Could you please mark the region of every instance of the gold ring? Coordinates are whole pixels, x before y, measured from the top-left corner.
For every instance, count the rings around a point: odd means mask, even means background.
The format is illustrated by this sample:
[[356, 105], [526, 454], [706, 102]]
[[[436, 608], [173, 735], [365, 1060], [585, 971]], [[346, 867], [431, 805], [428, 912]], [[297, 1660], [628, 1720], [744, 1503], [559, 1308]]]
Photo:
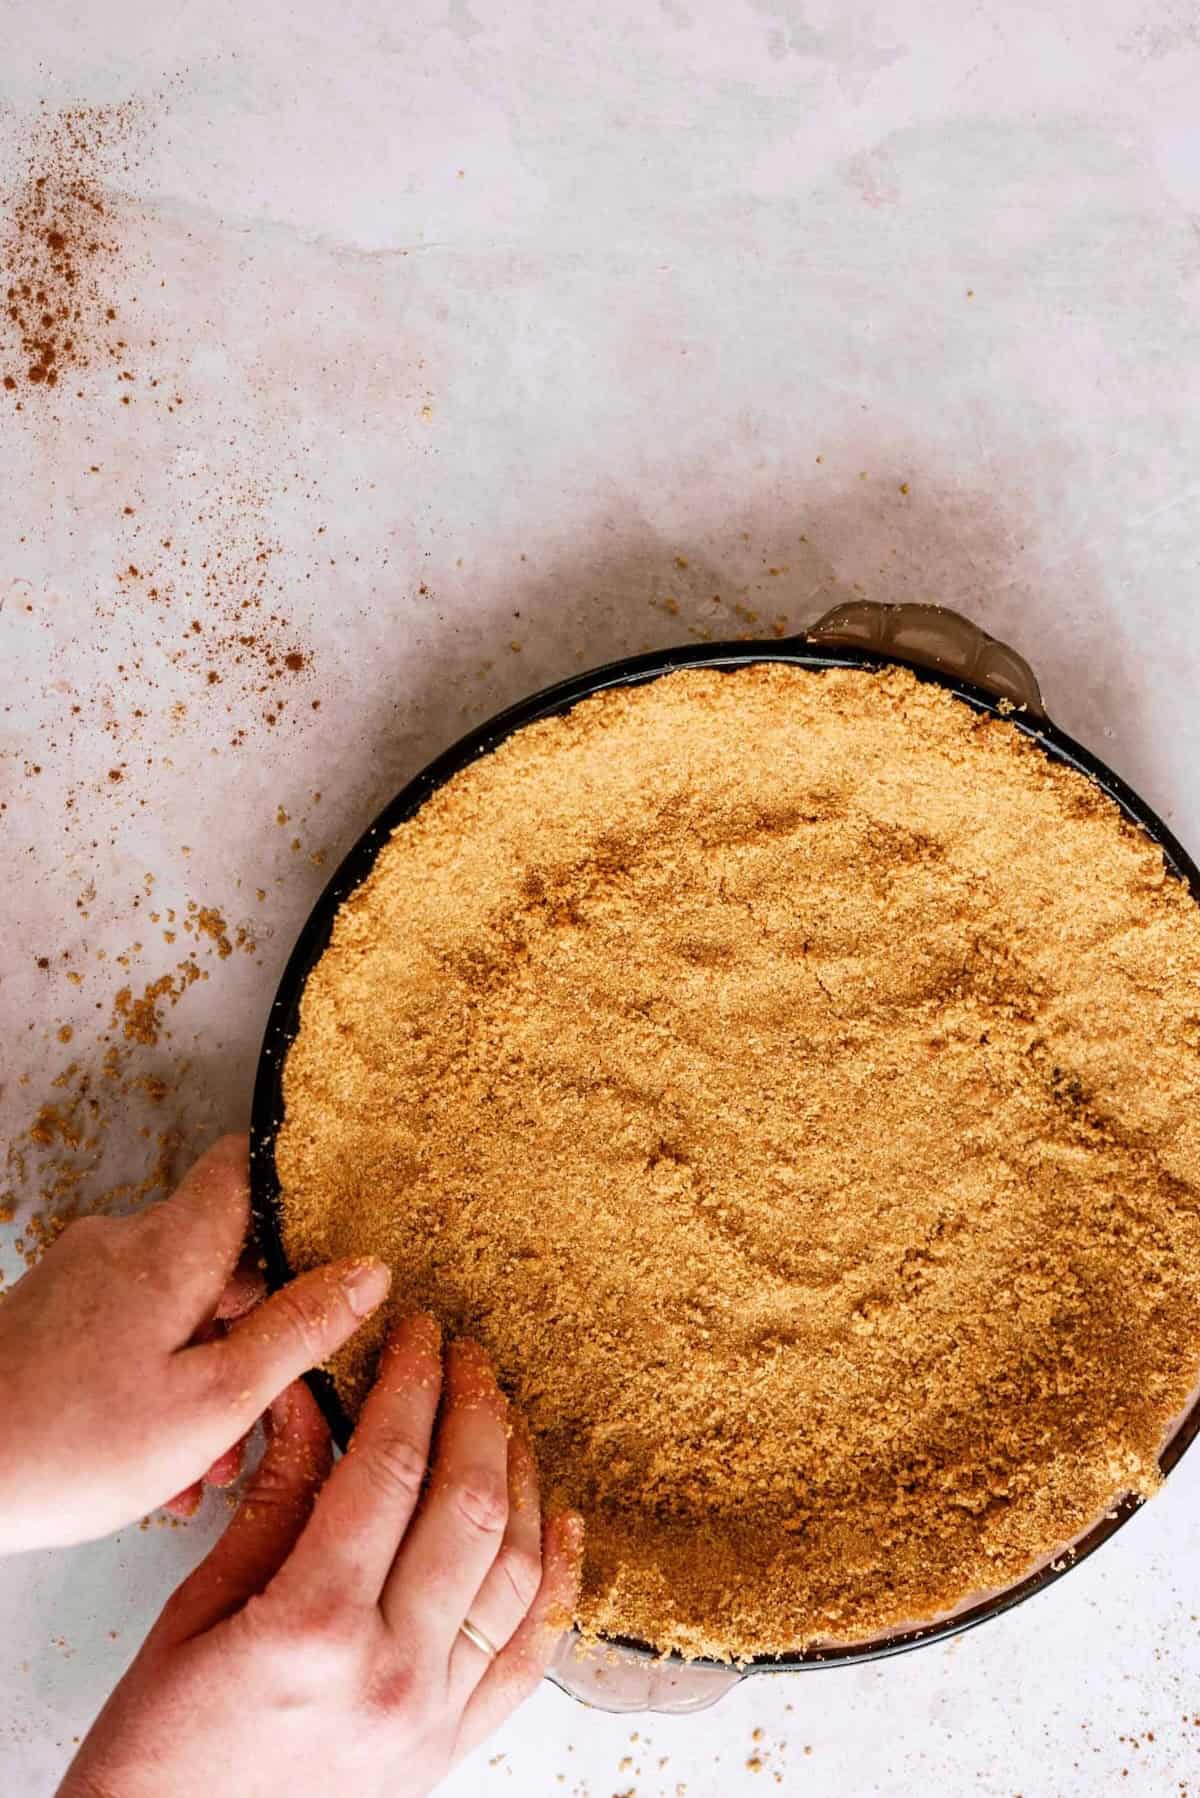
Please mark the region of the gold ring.
[[473, 1624], [469, 1619], [465, 1619], [459, 1626], [460, 1633], [470, 1642], [490, 1659], [494, 1659], [499, 1652], [483, 1631]]

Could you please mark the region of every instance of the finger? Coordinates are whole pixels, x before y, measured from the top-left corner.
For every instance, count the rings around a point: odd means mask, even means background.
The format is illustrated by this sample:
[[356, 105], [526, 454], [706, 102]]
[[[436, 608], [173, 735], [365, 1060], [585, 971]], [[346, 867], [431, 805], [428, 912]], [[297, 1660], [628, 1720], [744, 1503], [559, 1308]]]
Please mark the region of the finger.
[[[536, 1463], [527, 1427], [519, 1413], [512, 1411], [508, 1449], [509, 1518], [500, 1550], [468, 1610], [469, 1620], [498, 1651], [506, 1645], [528, 1613], [538, 1593], [542, 1575], [542, 1531]], [[450, 1663], [451, 1684], [465, 1696], [478, 1684], [490, 1664], [486, 1653], [461, 1632], [453, 1645]]]
[[412, 1627], [437, 1664], [446, 1666], [461, 1624], [500, 1549], [508, 1518], [507, 1459], [507, 1403], [498, 1389], [489, 1359], [474, 1341], [453, 1342], [447, 1351], [443, 1403], [429, 1488], [383, 1589], [382, 1608], [393, 1628]]
[[282, 1566], [308, 1520], [316, 1494], [329, 1470], [331, 1455], [328, 1431], [310, 1392], [299, 1382], [283, 1391], [271, 1408], [271, 1433], [265, 1453], [227, 1529], [208, 1556], [171, 1598], [157, 1627], [173, 1642], [182, 1642], [214, 1626], [267, 1586]]
[[189, 1520], [196, 1515], [202, 1502], [203, 1490], [201, 1481], [195, 1481], [167, 1501], [162, 1508], [165, 1512], [182, 1520]]
[[187, 1173], [173, 1196], [128, 1220], [136, 1255], [141, 1262], [140, 1276], [151, 1293], [170, 1292], [180, 1309], [172, 1311], [173, 1346], [181, 1346], [203, 1324], [212, 1318], [221, 1294], [236, 1267], [246, 1235], [249, 1216], [248, 1148], [245, 1136], [226, 1136], [213, 1145]]
[[302, 1584], [308, 1594], [337, 1593], [353, 1603], [375, 1606], [420, 1498], [442, 1383], [441, 1333], [435, 1320], [425, 1313], [407, 1317], [394, 1328], [381, 1358], [377, 1378], [366, 1400], [346, 1453], [329, 1479], [288, 1572], [288, 1581]]
[[570, 1626], [578, 1608], [584, 1535], [583, 1519], [574, 1511], [551, 1518], [544, 1535], [542, 1580], [532, 1607], [510, 1641], [486, 1671], [465, 1710], [455, 1750], [459, 1757], [468, 1753], [495, 1730], [536, 1689], [551, 1662], [564, 1630]]
[[333, 1354], [356, 1330], [387, 1294], [391, 1276], [387, 1265], [371, 1258], [328, 1264], [294, 1280], [215, 1339], [183, 1349], [175, 1358], [181, 1381], [191, 1384], [195, 1400], [210, 1418], [217, 1439], [211, 1444], [210, 1455], [251, 1427], [261, 1412], [286, 1385]]
[[242, 1470], [248, 1438], [247, 1433], [215, 1459], [203, 1478], [204, 1485], [222, 1488], [232, 1485], [238, 1478]]
[[235, 1483], [242, 1471], [246, 1448], [249, 1438], [247, 1433], [215, 1459], [201, 1480], [192, 1483], [165, 1503], [163, 1508], [167, 1513], [182, 1519], [189, 1519], [195, 1516], [201, 1506], [204, 1486], [225, 1488]]
[[263, 1273], [259, 1263], [256, 1249], [252, 1248], [243, 1254], [228, 1281], [217, 1303], [214, 1315], [215, 1321], [230, 1322], [248, 1312], [266, 1296], [266, 1288]]

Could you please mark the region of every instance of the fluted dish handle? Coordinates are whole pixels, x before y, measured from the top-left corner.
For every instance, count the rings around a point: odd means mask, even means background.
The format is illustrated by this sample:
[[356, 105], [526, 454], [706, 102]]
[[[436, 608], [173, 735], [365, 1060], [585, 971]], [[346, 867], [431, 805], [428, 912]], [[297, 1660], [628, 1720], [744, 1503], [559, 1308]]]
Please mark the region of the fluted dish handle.
[[892, 605], [863, 600], [843, 603], [833, 607], [804, 632], [805, 640], [818, 645], [849, 646], [879, 651], [921, 667], [956, 674], [1037, 717], [1047, 716], [1039, 685], [1030, 664], [1012, 648], [987, 634], [970, 620], [951, 609], [930, 604], [911, 603]]

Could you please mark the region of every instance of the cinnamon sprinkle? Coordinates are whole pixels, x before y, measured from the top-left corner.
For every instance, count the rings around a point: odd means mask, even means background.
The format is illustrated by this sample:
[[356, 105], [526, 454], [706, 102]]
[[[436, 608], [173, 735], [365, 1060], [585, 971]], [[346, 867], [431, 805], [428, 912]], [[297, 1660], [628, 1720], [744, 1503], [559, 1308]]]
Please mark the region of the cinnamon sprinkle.
[[128, 165], [130, 142], [138, 117], [136, 106], [128, 105], [45, 111], [29, 130], [20, 175], [5, 196], [5, 218], [0, 230], [0, 278], [4, 312], [0, 325], [0, 371], [6, 392], [21, 396], [56, 388], [61, 380], [94, 364], [120, 365], [127, 351], [111, 289], [122, 251], [108, 180], [114, 171]]

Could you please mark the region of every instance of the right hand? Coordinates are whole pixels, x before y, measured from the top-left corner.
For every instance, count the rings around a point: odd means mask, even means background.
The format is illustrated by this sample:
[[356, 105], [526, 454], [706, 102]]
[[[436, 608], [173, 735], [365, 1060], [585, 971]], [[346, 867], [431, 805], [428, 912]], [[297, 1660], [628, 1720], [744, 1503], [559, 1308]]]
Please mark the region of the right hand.
[[[345, 1790], [360, 1798], [423, 1798], [461, 1757], [491, 1733], [538, 1684], [578, 1600], [583, 1520], [569, 1512], [542, 1524], [534, 1459], [524, 1424], [509, 1409], [483, 1352], [470, 1341], [450, 1344], [444, 1367], [434, 1320], [418, 1314], [394, 1330], [347, 1453], [331, 1473], [328, 1435], [307, 1389], [293, 1385], [272, 1408], [273, 1430], [264, 1458], [223, 1538], [172, 1599], [86, 1739], [60, 1789], [59, 1798], [210, 1798], [217, 1788], [247, 1798], [321, 1798]], [[498, 1651], [493, 1659], [461, 1631], [467, 1618]], [[424, 1486], [440, 1400], [431, 1475]]]

